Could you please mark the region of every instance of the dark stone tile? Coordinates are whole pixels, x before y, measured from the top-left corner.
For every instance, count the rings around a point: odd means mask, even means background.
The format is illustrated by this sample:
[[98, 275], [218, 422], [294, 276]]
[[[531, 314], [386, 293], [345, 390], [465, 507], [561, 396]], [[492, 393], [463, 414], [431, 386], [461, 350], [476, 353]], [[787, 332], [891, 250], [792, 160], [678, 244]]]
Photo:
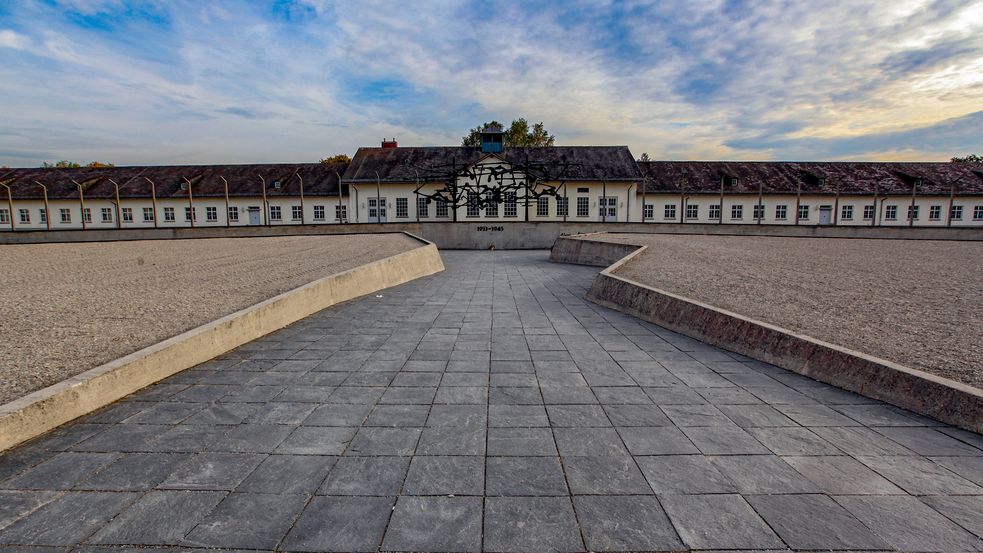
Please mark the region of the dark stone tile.
[[980, 515], [983, 511], [983, 496], [930, 496], [919, 498], [924, 502], [949, 519], [955, 522], [978, 537], [983, 538], [983, 519]]
[[330, 404], [317, 407], [303, 423], [306, 426], [321, 426], [354, 427], [360, 426], [366, 418], [372, 409], [372, 405], [346, 404]]
[[591, 388], [579, 386], [543, 386], [541, 390], [543, 398], [543, 402], [548, 405], [583, 405], [598, 404], [599, 402]]
[[834, 409], [866, 426], [925, 426], [920, 422], [912, 417], [906, 415], [904, 411], [892, 406], [879, 404], [861, 404], [839, 405]]
[[769, 427], [793, 427], [799, 425], [770, 405], [758, 404], [760, 405], [717, 405], [718, 409], [722, 412], [738, 425], [744, 428]]
[[586, 543], [587, 549], [591, 551], [676, 551], [683, 550], [684, 546], [656, 497], [650, 496], [577, 496], [573, 500]]
[[143, 449], [152, 452], [198, 452], [206, 449], [223, 437], [234, 427], [230, 426], [202, 425], [193, 425], [181, 424], [165, 432]]
[[238, 425], [253, 414], [262, 409], [262, 405], [243, 403], [225, 403], [212, 405], [196, 413], [184, 421], [184, 425]]
[[398, 499], [382, 544], [382, 550], [405, 551], [462, 551], [473, 552], [480, 551], [482, 540], [482, 498], [460, 497], [421, 497], [403, 496]]
[[113, 453], [87, 453], [68, 452], [58, 454], [13, 478], [6, 481], [0, 487], [7, 489], [42, 490], [65, 490], [70, 489], [87, 479], [90, 475], [113, 462], [120, 455]]
[[385, 392], [379, 401], [384, 404], [423, 405], [430, 405], [433, 401], [436, 391], [436, 387], [405, 387], [401, 388], [393, 387], [389, 387]]
[[930, 456], [983, 456], [983, 451], [938, 431], [934, 428], [916, 427], [881, 427], [876, 430], [890, 439], [921, 455]]
[[74, 446], [73, 450], [77, 451], [98, 452], [126, 452], [149, 451], [148, 446], [154, 439], [164, 432], [174, 427], [163, 425], [140, 425], [118, 424]]
[[453, 495], [457, 496], [482, 495], [484, 490], [484, 459], [476, 456], [418, 456], [412, 458], [402, 491], [403, 495]]
[[395, 387], [435, 387], [439, 385], [443, 372], [404, 372], [396, 374], [392, 381], [389, 385]]
[[746, 430], [774, 453], [780, 455], [837, 455], [842, 452], [804, 427], [769, 427], [767, 428], [751, 428]]
[[733, 493], [737, 491], [731, 480], [719, 472], [703, 455], [663, 455], [661, 456], [643, 456], [634, 458], [653, 491], [657, 494], [694, 494]]
[[83, 483], [77, 486], [78, 489], [113, 491], [146, 491], [155, 487], [177, 468], [181, 463], [185, 462], [190, 458], [190, 454], [182, 453], [132, 453], [124, 455], [112, 464], [90, 477]]
[[611, 423], [604, 411], [599, 405], [547, 405], [546, 408], [551, 426], [555, 428], [611, 427]]
[[802, 426], [812, 427], [835, 426], [860, 426], [860, 424], [827, 406], [815, 404], [795, 405], [776, 404], [775, 407], [784, 414]]
[[352, 440], [345, 452], [346, 455], [413, 455], [421, 433], [421, 428], [378, 428], [362, 427]]
[[194, 403], [173, 403], [161, 402], [153, 405], [130, 417], [126, 418], [123, 422], [127, 424], [176, 424], [205, 408], [202, 404]]
[[543, 400], [539, 387], [489, 387], [489, 404], [496, 405], [543, 405]]
[[485, 428], [463, 427], [426, 427], [423, 431], [416, 450], [416, 455], [472, 455], [485, 456], [486, 432]]
[[617, 431], [613, 428], [556, 428], [554, 432], [556, 440], [556, 444], [561, 456], [595, 456], [624, 455], [628, 453]]
[[672, 424], [659, 407], [655, 405], [604, 405], [603, 409], [610, 419], [614, 426], [623, 427], [646, 426], [672, 426]]
[[335, 389], [327, 400], [328, 403], [339, 404], [372, 405], [379, 401], [386, 389], [383, 387], [357, 387], [343, 386]]
[[889, 545], [873, 533], [858, 520], [828, 497], [824, 495], [753, 495], [746, 498], [757, 512], [792, 549], [825, 550], [849, 550], [853, 549], [882, 550], [892, 549]]
[[735, 456], [708, 457], [708, 459], [716, 468], [733, 482], [739, 492], [747, 494], [777, 494], [800, 493], [816, 493], [820, 491], [817, 485], [813, 483], [792, 468], [779, 457], [768, 455], [739, 455]]
[[323, 386], [297, 385], [297, 381], [301, 378], [294, 378], [290, 385], [284, 387], [283, 391], [274, 398], [274, 402], [290, 402], [319, 404], [327, 402], [332, 395], [336, 388], [332, 386]]
[[862, 495], [905, 494], [902, 490], [861, 463], [851, 457], [841, 456], [788, 456], [783, 459], [798, 472], [817, 485], [822, 492], [830, 494], [839, 494]]
[[983, 548], [983, 543], [976, 537], [914, 497], [906, 496], [841, 496], [834, 499], [892, 547], [900, 551], [967, 551]]
[[494, 456], [557, 456], [557, 451], [552, 432], [549, 428], [488, 428], [487, 455]]
[[769, 454], [770, 450], [764, 446], [744, 430], [736, 426], [713, 426], [711, 427], [686, 427], [682, 430], [701, 452], [707, 455], [740, 455]]
[[780, 549], [785, 546], [782, 542], [740, 495], [667, 495], [660, 498], [662, 505], [684, 543], [689, 547], [695, 549]]
[[872, 429], [861, 427], [812, 427], [810, 430], [846, 453], [853, 456], [913, 455], [913, 452], [886, 438]]
[[652, 400], [643, 392], [642, 388], [636, 386], [606, 387], [594, 386], [592, 389], [599, 402], [604, 405], [639, 405], [651, 404]]
[[224, 549], [235, 548], [273, 550], [291, 527], [295, 518], [305, 506], [308, 497], [301, 495], [269, 495], [250, 493], [233, 493], [228, 496], [186, 536], [183, 543], [201, 547], [219, 547]]
[[490, 496], [567, 496], [568, 491], [563, 470], [558, 457], [488, 457], [486, 468], [486, 486], [485, 495]]
[[59, 494], [53, 491], [0, 491], [0, 530], [8, 526], [17, 520], [29, 514], [38, 508], [56, 498]]
[[211, 445], [207, 450], [214, 451], [242, 453], [270, 453], [293, 431], [294, 427], [277, 425], [242, 424], [236, 426], [227, 432], [224, 437]]
[[103, 544], [158, 545], [176, 544], [221, 501], [225, 494], [220, 492], [155, 491], [146, 494], [90, 539], [90, 543]]
[[431, 408], [427, 423], [427, 427], [485, 427], [488, 421], [488, 407], [475, 405], [434, 405]]
[[643, 387], [644, 391], [656, 405], [660, 406], [681, 405], [679, 406], [705, 404], [706, 400], [701, 396], [690, 388], [682, 386], [676, 386], [672, 387]]
[[564, 457], [562, 460], [570, 490], [572, 494], [616, 494], [620, 495], [637, 494], [649, 494], [653, 492], [636, 465], [634, 458], [626, 455], [620, 456]]
[[245, 492], [263, 494], [312, 494], [317, 490], [336, 461], [336, 457], [326, 456], [304, 455], [270, 455], [236, 488], [236, 492]]
[[965, 479], [927, 459], [907, 456], [886, 456], [870, 457], [864, 456], [857, 459], [862, 463], [903, 489], [909, 494], [918, 495], [983, 495], [983, 488]]
[[472, 387], [487, 387], [489, 380], [488, 376], [482, 373], [462, 372], [447, 372], [443, 374], [440, 384], [443, 387], [457, 387], [461, 386]]
[[262, 461], [266, 457], [261, 454], [229, 453], [220, 453], [210, 452], [197, 454], [180, 465], [175, 470], [159, 487], [166, 489], [201, 490], [231, 490], [238, 486]]
[[695, 454], [701, 452], [682, 431], [675, 427], [666, 426], [664, 427], [629, 427], [616, 429], [632, 455], [666, 455]]
[[568, 497], [491, 497], [486, 500], [484, 520], [485, 529], [484, 542], [484, 550], [490, 552], [499, 552], [582, 551], [584, 547], [574, 512]]
[[395, 497], [315, 497], [301, 515], [284, 540], [280, 550], [287, 551], [321, 552], [376, 551], [380, 544], [390, 518], [390, 514], [395, 501]]
[[676, 426], [684, 427], [734, 426], [734, 423], [722, 413], [715, 406], [707, 404], [698, 404], [696, 405], [661, 405], [662, 409], [668, 417]]
[[490, 375], [489, 379], [488, 386], [493, 387], [539, 387], [539, 382], [535, 373], [496, 373]]
[[935, 463], [964, 478], [973, 482], [978, 485], [983, 486], [983, 457], [933, 457], [932, 459]]
[[80, 542], [105, 525], [127, 506], [140, 496], [134, 493], [97, 492], [68, 492], [0, 531], [0, 543], [31, 545], [72, 545]]
[[317, 493], [323, 495], [382, 496], [393, 496], [398, 494], [402, 486], [410, 461], [408, 457], [382, 456], [378, 457], [340, 457]]
[[488, 401], [488, 387], [443, 386], [438, 388], [434, 401], [435, 404], [453, 404], [476, 405], [485, 405]]
[[246, 421], [251, 424], [266, 425], [300, 425], [311, 413], [316, 408], [316, 404], [306, 403], [291, 403], [278, 401], [269, 403], [249, 417]]
[[430, 405], [380, 405], [375, 406], [372, 412], [366, 420], [364, 426], [393, 427], [421, 427], [425, 426], [430, 410]]
[[546, 427], [550, 426], [549, 421], [545, 407], [541, 405], [490, 405], [488, 408], [488, 427], [504, 427], [508, 428], [527, 427]]

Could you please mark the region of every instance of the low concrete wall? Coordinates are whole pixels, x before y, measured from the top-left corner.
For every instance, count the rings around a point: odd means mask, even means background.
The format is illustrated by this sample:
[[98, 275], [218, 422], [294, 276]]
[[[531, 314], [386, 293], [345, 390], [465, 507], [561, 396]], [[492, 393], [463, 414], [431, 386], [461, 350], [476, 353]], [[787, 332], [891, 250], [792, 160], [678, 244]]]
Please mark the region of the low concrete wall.
[[199, 364], [332, 305], [442, 271], [444, 267], [436, 246], [421, 239], [421, 247], [320, 279], [88, 371], [0, 407], [0, 452], [181, 371]]
[[[847, 390], [892, 404], [974, 432], [983, 432], [983, 390], [825, 342], [615, 275], [618, 268], [635, 256], [642, 254], [647, 247], [636, 247], [634, 251], [601, 272], [593, 283], [586, 297], [595, 303], [618, 310], [703, 342], [754, 358]], [[550, 259], [577, 263], [585, 258], [577, 250], [564, 242], [591, 242], [561, 237]], [[603, 246], [579, 246], [579, 251], [592, 248], [603, 249]]]
[[113, 229], [0, 232], [0, 244], [165, 239], [367, 233], [410, 232], [433, 242], [442, 249], [548, 249], [560, 235], [602, 232], [637, 233], [856, 238], [956, 240], [983, 240], [983, 228], [883, 227], [851, 227], [772, 225], [735, 225], [656, 223], [545, 222], [483, 222], [369, 223], [334, 225], [302, 225], [176, 228], [146, 229]]
[[550, 253], [550, 260], [553, 261], [583, 265], [607, 267], [617, 262], [638, 249], [641, 246], [596, 240], [582, 239], [584, 235], [580, 235], [577, 239], [561, 237], [555, 241]]

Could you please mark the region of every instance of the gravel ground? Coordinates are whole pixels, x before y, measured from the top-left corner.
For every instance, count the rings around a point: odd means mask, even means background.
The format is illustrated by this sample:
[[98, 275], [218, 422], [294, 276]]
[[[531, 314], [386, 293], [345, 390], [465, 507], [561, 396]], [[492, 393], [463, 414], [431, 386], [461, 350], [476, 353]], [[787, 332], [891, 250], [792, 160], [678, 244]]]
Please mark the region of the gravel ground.
[[827, 341], [915, 368], [983, 388], [983, 296], [983, 242], [969, 242], [756, 237], [600, 234], [601, 239], [648, 245], [651, 249], [619, 270], [622, 276]]
[[79, 244], [0, 245], [0, 259], [4, 259], [0, 305], [0, 404], [11, 400], [312, 281], [417, 247], [420, 243], [400, 234], [378, 235], [314, 236], [119, 242]]

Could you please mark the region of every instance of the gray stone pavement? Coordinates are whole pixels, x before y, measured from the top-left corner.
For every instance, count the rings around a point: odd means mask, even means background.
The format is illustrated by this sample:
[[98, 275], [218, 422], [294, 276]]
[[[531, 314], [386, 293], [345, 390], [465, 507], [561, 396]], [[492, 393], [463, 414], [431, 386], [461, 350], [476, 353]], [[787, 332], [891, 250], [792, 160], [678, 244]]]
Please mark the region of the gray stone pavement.
[[161, 383], [0, 457], [0, 551], [119, 551], [119, 546], [304, 551], [604, 551], [701, 549], [983, 551], [983, 438], [695, 341], [582, 300], [596, 269], [548, 263], [546, 252], [449, 252], [443, 252], [447, 272], [332, 308]]

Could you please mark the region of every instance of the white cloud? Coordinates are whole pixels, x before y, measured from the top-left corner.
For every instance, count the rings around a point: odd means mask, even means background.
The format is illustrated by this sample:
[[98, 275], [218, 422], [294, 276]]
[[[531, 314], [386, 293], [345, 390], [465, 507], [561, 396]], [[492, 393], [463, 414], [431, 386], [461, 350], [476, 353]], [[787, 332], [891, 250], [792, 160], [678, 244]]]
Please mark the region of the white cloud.
[[31, 45], [31, 41], [29, 37], [9, 29], [2, 29], [0, 32], [0, 47], [21, 50], [27, 50]]

